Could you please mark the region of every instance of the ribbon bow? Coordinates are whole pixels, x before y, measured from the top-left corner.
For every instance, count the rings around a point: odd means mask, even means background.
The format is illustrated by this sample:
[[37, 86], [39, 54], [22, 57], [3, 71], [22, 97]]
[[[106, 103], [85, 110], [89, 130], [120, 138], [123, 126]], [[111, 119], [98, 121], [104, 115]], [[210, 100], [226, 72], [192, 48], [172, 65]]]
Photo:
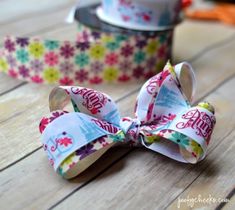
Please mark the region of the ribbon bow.
[[[125, 117], [121, 118], [115, 102], [106, 94], [90, 89], [82, 87], [58, 87], [52, 90], [49, 99], [51, 113], [49, 117], [44, 117], [41, 121], [39, 129], [42, 134], [43, 149], [47, 152], [49, 159], [55, 170], [65, 178], [71, 178], [82, 172], [99, 158], [111, 147], [119, 142], [136, 144], [140, 144], [147, 148], [181, 162], [196, 163], [204, 158], [215, 123], [214, 109], [208, 102], [203, 102], [194, 107], [190, 106], [195, 90], [195, 79], [192, 67], [188, 63], [184, 62], [173, 67], [168, 62], [163, 71], [150, 79], [143, 85], [137, 98], [135, 109], [135, 118]], [[75, 112], [70, 113], [62, 109], [71, 101]]]

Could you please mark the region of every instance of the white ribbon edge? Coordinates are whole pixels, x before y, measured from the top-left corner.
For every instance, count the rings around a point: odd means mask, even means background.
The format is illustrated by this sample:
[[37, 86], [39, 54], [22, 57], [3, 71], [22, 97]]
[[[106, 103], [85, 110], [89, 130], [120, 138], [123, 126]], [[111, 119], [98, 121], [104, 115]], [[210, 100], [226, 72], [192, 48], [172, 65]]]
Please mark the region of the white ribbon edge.
[[193, 67], [187, 62], [185, 61], [180, 63], [176, 65], [174, 66], [176, 67], [174, 67], [176, 75], [179, 80], [180, 83], [180, 78], [182, 71], [185, 65], [188, 70], [190, 77], [191, 75], [192, 83], [192, 90], [191, 99], [188, 101], [191, 103], [193, 102], [196, 91], [197, 85], [196, 79], [196, 75], [195, 75]]

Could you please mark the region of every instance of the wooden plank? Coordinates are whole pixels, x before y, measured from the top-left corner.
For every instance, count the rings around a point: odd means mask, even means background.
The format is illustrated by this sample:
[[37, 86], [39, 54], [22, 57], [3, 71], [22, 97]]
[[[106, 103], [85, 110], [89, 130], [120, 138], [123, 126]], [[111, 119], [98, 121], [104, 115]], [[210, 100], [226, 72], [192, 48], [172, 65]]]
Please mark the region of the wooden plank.
[[5, 94], [13, 89], [14, 89], [21, 85], [25, 84], [26, 83], [20, 80], [17, 80], [13, 78], [9, 78], [9, 76], [1, 72], [0, 73], [0, 96]]
[[[57, 205], [54, 209], [114, 209], [165, 209], [169, 204], [173, 200], [179, 195], [186, 199], [188, 194], [192, 197], [199, 194], [206, 196], [210, 193], [217, 198], [224, 198], [233, 187], [235, 179], [235, 165], [233, 164], [235, 156], [234, 152], [235, 144], [233, 140], [235, 135], [234, 129], [235, 125], [235, 118], [230, 114], [235, 112], [234, 99], [230, 96], [235, 94], [234, 84], [235, 82], [235, 76], [233, 79], [221, 87], [206, 98], [206, 100], [211, 101], [215, 106], [217, 114], [217, 124], [208, 153], [207, 159], [196, 165], [188, 165], [176, 162], [161, 155], [152, 153], [152, 152], [140, 149], [134, 151], [126, 157], [110, 168], [103, 174], [96, 178], [92, 183], [77, 191]], [[215, 205], [211, 204], [208, 208], [212, 210]], [[175, 204], [171, 209], [177, 209]], [[230, 126], [224, 126], [225, 124]]]
[[[25, 204], [30, 205], [34, 205], [35, 209], [40, 208], [48, 208], [64, 197], [80, 187], [83, 184], [87, 182], [100, 171], [99, 161], [93, 171], [85, 172], [85, 175], [69, 182], [64, 181], [57, 177], [47, 165], [45, 155], [43, 151], [39, 150], [32, 155], [26, 158], [22, 161], [2, 172], [0, 179], [1, 186], [5, 186], [0, 191], [2, 194], [2, 201], [11, 196], [11, 199], [16, 200], [17, 203], [11, 203], [11, 207], [26, 208]], [[154, 177], [153, 180], [159, 180], [158, 184], [154, 184], [157, 196], [162, 193], [171, 192], [171, 188], [167, 188], [164, 192], [164, 182], [171, 184], [170, 187], [175, 183], [177, 178], [186, 176], [184, 175], [191, 171], [195, 175], [199, 172], [190, 165], [186, 166], [157, 154], [144, 150], [137, 150], [131, 154], [124, 160], [115, 165], [111, 170], [116, 172], [111, 177], [108, 175], [103, 178], [103, 182], [107, 182], [107, 179], [112, 179], [118, 176], [120, 170], [124, 176], [127, 176], [133, 180], [129, 182], [132, 183], [140, 178], [143, 179], [153, 172], [156, 173], [161, 173]], [[200, 98], [204, 94], [206, 94], [215, 87], [212, 80], [207, 84], [203, 83], [203, 77], [213, 74], [225, 74], [229, 72], [231, 76], [233, 66], [229, 57], [226, 53], [230, 52], [227, 48], [216, 51], [218, 59], [226, 61], [230, 64], [220, 71], [215, 71], [211, 67], [212, 63], [207, 63], [207, 72], [197, 71], [196, 72], [198, 79], [199, 86], [201, 86], [203, 93], [201, 93]], [[226, 106], [229, 110], [234, 108], [233, 104], [228, 105], [227, 101], [220, 105], [216, 106], [219, 119], [213, 140], [209, 149], [215, 147], [216, 143], [230, 132], [230, 127], [223, 128], [223, 126], [218, 126], [219, 123], [233, 123], [230, 114], [222, 115], [223, 110], [222, 110], [221, 106]], [[120, 102], [122, 116], [130, 115], [128, 114], [133, 111], [129, 104], [134, 104], [136, 93], [126, 99]], [[126, 153], [120, 150], [119, 155], [114, 157], [110, 153], [106, 161], [101, 162], [102, 168], [113, 162]], [[182, 192], [182, 191], [187, 184], [191, 182], [191, 176], [185, 180], [182, 181], [179, 186], [175, 186], [173, 191], [172, 200], [177, 194], [174, 190], [178, 189], [178, 193]], [[170, 173], [174, 171], [177, 168], [177, 176], [172, 178], [172, 181], [168, 179], [162, 182], [162, 179], [169, 177], [169, 175], [166, 176], [166, 170]], [[25, 191], [18, 192], [14, 191], [15, 188], [24, 190]], [[132, 179], [131, 176], [135, 172], [137, 177]], [[145, 198], [149, 196], [152, 198], [156, 194], [152, 194], [144, 197]], [[20, 184], [18, 178], [19, 176], [23, 178]], [[117, 177], [119, 181], [125, 179], [122, 177]], [[197, 63], [199, 60], [193, 64], [196, 69], [197, 67]], [[139, 168], [131, 168], [132, 163], [134, 167], [138, 165]], [[94, 182], [92, 183], [100, 182], [100, 178]], [[27, 194], [27, 198], [21, 196]], [[224, 55], [224, 58], [218, 56], [219, 55]], [[148, 190], [149, 185], [144, 189]], [[2, 203], [7, 205], [7, 201]], [[22, 173], [18, 176], [19, 171]], [[25, 142], [28, 138], [24, 138]], [[34, 183], [33, 185], [27, 182]], [[135, 195], [134, 196], [130, 199], [134, 199]], [[36, 174], [40, 172], [39, 176]], [[113, 173], [109, 171], [108, 174]], [[38, 178], [40, 175], [40, 181]], [[167, 203], [165, 199], [165, 205]], [[233, 47], [232, 43], [230, 46]], [[207, 57], [209, 59], [213, 58]], [[29, 210], [31, 206], [28, 207]]]
[[[25, 155], [33, 151], [38, 148], [41, 144], [39, 140], [40, 136], [38, 129], [38, 124], [41, 118], [49, 114], [48, 105], [48, 96], [53, 86], [45, 86], [33, 84], [27, 84], [16, 89], [1, 97], [0, 98], [0, 108], [1, 112], [0, 123], [0, 128], [1, 134], [5, 141], [2, 141], [1, 147], [3, 148], [0, 152], [0, 168], [3, 168]], [[134, 90], [140, 86], [138, 83], [131, 83], [124, 86], [114, 85], [101, 85], [95, 88], [96, 89], [111, 95], [114, 100], [117, 100], [125, 95], [127, 95]], [[15, 151], [21, 151], [16, 153]], [[8, 151], [7, 153], [4, 151]]]
[[[52, 168], [49, 165], [45, 153], [42, 149], [34, 153], [20, 162], [4, 171], [0, 175], [0, 200], [1, 206], [10, 209], [46, 209], [56, 201], [63, 197], [65, 195], [70, 193], [78, 187], [86, 183], [87, 181], [92, 179], [103, 170], [110, 165], [115, 164], [113, 163], [131, 150], [128, 148], [113, 148], [99, 160], [80, 176], [70, 182], [63, 179], [54, 173]], [[130, 100], [134, 102], [135, 95], [132, 95], [119, 102], [120, 110], [123, 116], [129, 115], [129, 114], [134, 108], [134, 104], [130, 107]], [[15, 190], [18, 185], [20, 190]], [[8, 195], [13, 194], [13, 197]], [[13, 200], [16, 202], [9, 202]]]
[[[20, 19], [16, 22], [8, 24], [7, 24], [1, 27], [0, 37], [5, 37], [6, 35], [23, 36], [41, 36], [42, 33], [45, 32], [53, 30], [57, 28], [63, 27], [67, 25], [71, 25], [65, 23], [65, 18], [67, 13], [68, 8], [67, 8], [60, 10], [56, 10], [52, 12], [49, 12], [40, 17], [41, 16], [33, 16], [32, 18], [28, 19]], [[46, 37], [49, 38], [51, 37]]]
[[195, 21], [187, 20], [177, 27], [176, 26], [175, 34], [174, 51], [173, 49], [174, 59], [178, 62], [184, 60], [190, 60], [196, 56], [200, 56], [201, 53], [205, 50], [209, 50], [212, 45], [216, 47], [219, 43], [223, 44], [225, 39], [227, 43], [229, 38], [230, 42], [235, 39], [235, 29], [222, 24], [218, 24], [217, 22], [211, 22]]
[[[54, 175], [51, 176], [53, 180], [53, 185], [49, 185], [48, 183], [52, 180], [44, 179], [46, 176], [50, 176], [49, 174], [52, 174], [50, 169], [45, 167], [46, 159], [41, 158], [46, 155], [45, 154], [41, 154], [43, 155], [36, 156], [32, 163], [31, 160], [32, 162], [31, 156], [23, 161], [16, 165], [20, 164], [16, 171], [15, 166], [6, 170], [7, 171], [11, 169], [15, 169], [13, 171], [9, 171], [9, 173], [11, 172], [14, 177], [11, 178], [15, 180], [12, 183], [15, 181], [15, 183], [11, 185], [6, 185], [5, 191], [8, 191], [9, 187], [12, 189], [11, 194], [7, 194], [9, 195], [13, 194], [13, 198], [14, 196], [14, 192], [15, 186], [19, 186], [18, 190], [26, 187], [26, 190], [22, 192], [20, 191], [15, 197], [17, 201], [18, 198], [19, 202], [16, 202], [14, 207], [18, 209], [18, 205], [19, 203], [26, 208], [26, 203], [25, 198], [21, 195], [26, 195], [33, 196], [28, 199], [28, 200], [31, 204], [32, 200], [39, 199], [39, 201], [34, 203], [36, 207], [34, 208], [38, 207], [41, 208], [40, 204], [44, 203], [45, 200], [45, 207], [47, 207], [51, 205], [58, 200], [64, 196], [64, 194], [68, 194], [69, 193], [79, 185], [77, 183], [73, 183], [73, 187], [69, 182], [69, 187], [67, 181], [62, 184], [58, 184], [57, 181], [62, 179], [58, 178], [58, 179], [54, 177]], [[44, 176], [42, 176], [42, 182], [38, 183], [36, 186], [31, 186], [33, 185], [28, 186], [28, 180], [32, 180], [31, 183], [37, 183], [38, 181], [38, 172], [39, 168], [37, 167], [42, 167], [43, 169]], [[85, 177], [85, 182], [91, 178], [87, 178], [87, 176], [91, 175], [93, 176], [97, 174], [97, 168], [100, 163], [99, 163], [95, 169], [94, 167], [94, 172], [92, 173], [88, 173]], [[25, 179], [18, 185], [16, 184], [19, 182], [17, 174], [17, 170], [21, 172], [21, 177], [25, 177]], [[33, 194], [32, 195], [32, 191], [37, 191], [35, 187], [40, 188], [40, 186], [46, 186], [43, 192], [39, 190], [41, 192]], [[34, 174], [30, 174], [29, 167], [30, 166], [34, 165], [35, 163], [36, 169]], [[119, 155], [113, 159], [109, 160], [112, 153], [110, 153], [107, 159], [111, 162], [108, 163], [110, 163], [115, 160], [115, 158], [119, 157]], [[37, 160], [42, 160], [41, 165], [42, 166], [38, 166], [36, 159]], [[37, 152], [32, 155], [44, 153], [41, 150]], [[23, 115], [23, 117], [28, 118], [28, 115]], [[22, 118], [17, 118], [17, 120], [21, 119]], [[56, 196], [55, 197], [52, 195], [56, 194]], [[25, 160], [29, 160], [26, 163]], [[25, 176], [29, 173], [29, 176]], [[51, 196], [51, 199], [47, 198]], [[59, 191], [58, 195], [56, 192]], [[31, 122], [32, 118], [29, 122]], [[193, 52], [193, 50], [190, 51]], [[36, 196], [39, 195], [39, 197]], [[10, 202], [10, 200], [7, 201]], [[180, 51], [181, 52], [184, 50]], [[129, 99], [128, 102], [129, 104]], [[42, 103], [45, 104], [47, 103]], [[6, 175], [5, 178], [7, 177]]]
[[[235, 198], [234, 193], [235, 195], [234, 191], [235, 193], [235, 187], [231, 193], [231, 196], [229, 196], [229, 202], [227, 203], [221, 204], [221, 206], [223, 210], [233, 210], [235, 207]], [[219, 208], [220, 206], [218, 206], [218, 210]]]

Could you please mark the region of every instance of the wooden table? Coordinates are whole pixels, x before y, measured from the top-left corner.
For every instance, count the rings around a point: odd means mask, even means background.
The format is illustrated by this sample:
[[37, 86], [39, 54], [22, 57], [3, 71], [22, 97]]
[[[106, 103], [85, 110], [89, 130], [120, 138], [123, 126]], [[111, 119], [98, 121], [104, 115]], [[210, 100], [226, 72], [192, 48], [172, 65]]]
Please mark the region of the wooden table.
[[[4, 210], [11, 209], [40, 209], [125, 209], [176, 209], [180, 199], [195, 198], [204, 198], [229, 199], [228, 203], [194, 203], [193, 208], [189, 207], [186, 203], [181, 203], [180, 209], [216, 209], [214, 208], [235, 209], [234, 185], [235, 181], [235, 130], [235, 28], [214, 22], [187, 21], [178, 26], [175, 32], [174, 49], [174, 55], [175, 63], [185, 60], [191, 62], [195, 70], [198, 82], [196, 101], [208, 100], [215, 106], [217, 122], [206, 159], [197, 165], [182, 164], [163, 156], [144, 149], [115, 148], [108, 152], [84, 173], [71, 181], [67, 181], [56, 175], [48, 163], [47, 158], [41, 146], [38, 125], [40, 118], [48, 113], [48, 95], [52, 87], [45, 85], [37, 85], [13, 79], [1, 73], [0, 78], [0, 139], [1, 143], [0, 158], [0, 209]], [[74, 40], [76, 29], [75, 25], [67, 25], [62, 22], [74, 1], [70, 0], [59, 0], [51, 2], [46, 0], [35, 1], [29, 0], [1, 0], [0, 5], [0, 34], [2, 38], [8, 34], [24, 36], [39, 36], [48, 38], [67, 39]], [[111, 95], [117, 102], [123, 116], [132, 115], [134, 102], [141, 84], [130, 84], [125, 86], [99, 86], [95, 88]]]

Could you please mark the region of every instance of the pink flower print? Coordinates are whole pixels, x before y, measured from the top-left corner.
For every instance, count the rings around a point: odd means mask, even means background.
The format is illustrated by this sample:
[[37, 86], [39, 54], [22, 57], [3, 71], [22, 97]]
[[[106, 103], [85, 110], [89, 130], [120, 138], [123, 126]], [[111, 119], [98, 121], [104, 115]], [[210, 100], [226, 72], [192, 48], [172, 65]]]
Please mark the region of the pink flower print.
[[144, 70], [144, 68], [140, 66], [136, 66], [138, 67], [134, 68], [133, 72], [133, 76], [136, 78], [141, 78], [139, 77], [143, 76]]
[[77, 81], [82, 82], [86, 81], [88, 78], [88, 72], [83, 69], [82, 69], [78, 71], [77, 70], [75, 78]]
[[122, 19], [126, 22], [130, 21], [131, 17], [127, 15], [122, 15]]
[[89, 31], [85, 30], [83, 30], [82, 34], [83, 38], [83, 42], [87, 42], [88, 44], [89, 36]]
[[53, 52], [48, 52], [50, 53], [45, 54], [45, 63], [49, 65], [49, 66], [53, 66], [57, 64], [58, 62], [58, 55]]
[[31, 79], [32, 81], [39, 84], [43, 82], [43, 80], [40, 76], [36, 75], [34, 76], [32, 76]]
[[49, 123], [51, 121], [49, 119], [44, 117], [44, 119], [43, 117], [39, 125], [39, 130], [41, 134]]
[[158, 134], [159, 137], [164, 137], [164, 133], [165, 134], [167, 130], [161, 130]]
[[29, 69], [27, 68], [23, 65], [21, 66], [19, 66], [19, 74], [23, 77], [25, 78], [29, 76]]
[[126, 57], [127, 57], [133, 54], [133, 47], [128, 44], [127, 45], [122, 47], [121, 50], [121, 55], [125, 56]]
[[130, 80], [130, 77], [128, 75], [124, 74], [122, 75], [117, 79], [121, 82], [126, 82]]
[[11, 77], [16, 78], [18, 75], [16, 71], [12, 69], [11, 68], [8, 72], [8, 73]]
[[140, 11], [136, 13], [136, 17], [138, 20], [138, 22], [144, 23], [148, 23], [152, 21], [152, 11], [148, 10], [150, 11]]
[[88, 81], [92, 84], [98, 84], [102, 83], [103, 80], [101, 80], [103, 79], [97, 76], [96, 76], [92, 78]]
[[9, 39], [7, 39], [4, 44], [4, 47], [9, 51], [7, 52], [11, 52], [15, 51], [15, 43]]
[[74, 56], [74, 48], [72, 46], [71, 47], [69, 43], [65, 43], [65, 45], [60, 48], [60, 55], [63, 56], [63, 57], [68, 59], [69, 58], [73, 56]]
[[71, 143], [72, 145], [72, 139], [68, 137], [64, 137], [60, 139], [59, 140], [59, 144], [62, 146], [66, 147], [70, 145]]
[[75, 162], [73, 162], [70, 164], [69, 165], [70, 170], [73, 166], [75, 166], [76, 163]]
[[151, 20], [151, 16], [149, 14], [145, 13], [144, 14], [143, 12], [142, 17], [145, 22], [150, 22]]
[[116, 64], [118, 61], [118, 55], [115, 53], [111, 53], [107, 55], [106, 54], [105, 63], [111, 66]]
[[68, 86], [73, 85], [73, 80], [68, 77], [63, 77], [65, 78], [60, 79], [60, 81], [59, 81], [61, 85], [67, 85]]

